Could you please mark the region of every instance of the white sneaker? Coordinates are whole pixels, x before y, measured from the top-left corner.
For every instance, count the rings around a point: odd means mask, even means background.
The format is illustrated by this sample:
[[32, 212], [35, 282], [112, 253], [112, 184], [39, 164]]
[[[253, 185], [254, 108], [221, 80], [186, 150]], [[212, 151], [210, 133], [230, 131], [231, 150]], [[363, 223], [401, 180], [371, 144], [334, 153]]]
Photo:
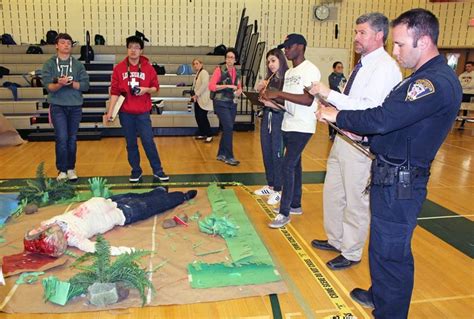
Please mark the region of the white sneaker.
[[68, 179], [68, 177], [66, 173], [64, 172], [60, 172], [57, 177], [56, 180], [59, 181], [64, 181]]
[[272, 228], [279, 228], [284, 226], [290, 222], [291, 220], [289, 216], [286, 216], [282, 214], [278, 214], [273, 221], [268, 224], [269, 227]]
[[70, 181], [74, 181], [78, 179], [78, 177], [74, 169], [71, 169], [67, 171], [67, 177]]
[[276, 192], [275, 191], [267, 185], [259, 189], [254, 191], [254, 194], [257, 195], [262, 196], [266, 195], [270, 195]]
[[267, 201], [267, 204], [271, 205], [275, 205], [279, 203], [281, 199], [281, 193], [279, 192], [274, 192], [274, 193], [270, 195]]
[[[290, 214], [293, 215], [302, 215], [303, 213], [302, 209], [301, 207], [295, 208], [290, 207]], [[280, 208], [278, 207], [279, 208], [274, 208], [273, 211], [274, 213], [279, 214]]]

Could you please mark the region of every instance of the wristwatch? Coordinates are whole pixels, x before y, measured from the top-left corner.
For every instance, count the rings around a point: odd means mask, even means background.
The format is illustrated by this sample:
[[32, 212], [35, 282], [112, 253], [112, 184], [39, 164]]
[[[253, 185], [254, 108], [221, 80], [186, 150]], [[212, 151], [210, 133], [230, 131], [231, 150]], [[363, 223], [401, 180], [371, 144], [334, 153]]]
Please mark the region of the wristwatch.
[[54, 77], [52, 83], [57, 84], [58, 82], [58, 77]]

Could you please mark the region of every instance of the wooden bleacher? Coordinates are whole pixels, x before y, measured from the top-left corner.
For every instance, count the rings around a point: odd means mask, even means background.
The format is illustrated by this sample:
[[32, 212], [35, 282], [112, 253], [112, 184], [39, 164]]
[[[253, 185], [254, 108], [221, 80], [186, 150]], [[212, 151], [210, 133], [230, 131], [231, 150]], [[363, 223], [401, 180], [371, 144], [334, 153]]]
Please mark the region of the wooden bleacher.
[[[205, 55], [214, 48], [206, 47], [145, 47], [145, 54], [151, 62], [155, 62], [165, 67], [166, 75], [159, 75], [160, 89], [159, 93], [153, 95], [153, 102], [164, 106], [160, 115], [154, 107], [151, 117], [156, 135], [193, 135], [197, 126], [195, 120], [193, 110], [188, 105], [189, 95], [183, 96], [183, 91], [190, 91], [194, 75], [176, 75], [177, 69], [182, 64], [190, 64], [194, 58], [200, 58], [204, 63], [206, 70], [211, 74], [217, 64], [223, 62], [223, 56]], [[17, 83], [24, 87], [18, 88], [18, 100], [14, 102], [11, 90], [4, 88], [0, 88], [0, 110], [20, 133], [25, 137], [29, 135], [29, 139], [53, 140], [52, 128], [48, 121], [48, 103], [46, 103], [46, 91], [42, 88], [28, 88], [30, 79], [29, 72], [41, 69], [43, 64], [55, 51], [55, 47], [51, 45], [42, 46], [43, 54], [25, 54], [28, 47], [24, 45], [10, 46], [0, 46], [0, 65], [10, 69], [10, 74], [0, 79], [0, 85], [6, 82]], [[109, 93], [110, 79], [114, 65], [124, 59], [126, 55], [126, 46], [93, 46], [95, 54], [95, 60], [85, 66], [90, 76], [90, 90], [84, 94], [83, 117], [78, 138], [83, 134], [83, 138], [91, 139], [110, 135], [114, 136], [121, 135], [120, 125], [118, 120], [110, 127], [104, 128], [102, 121], [102, 115], [106, 110]], [[248, 130], [254, 129], [252, 108], [246, 104], [243, 110], [237, 114], [236, 125], [239, 129]], [[209, 117], [212, 127], [217, 128], [218, 120], [215, 114], [210, 114]], [[79, 59], [80, 46], [75, 46], [72, 54]]]

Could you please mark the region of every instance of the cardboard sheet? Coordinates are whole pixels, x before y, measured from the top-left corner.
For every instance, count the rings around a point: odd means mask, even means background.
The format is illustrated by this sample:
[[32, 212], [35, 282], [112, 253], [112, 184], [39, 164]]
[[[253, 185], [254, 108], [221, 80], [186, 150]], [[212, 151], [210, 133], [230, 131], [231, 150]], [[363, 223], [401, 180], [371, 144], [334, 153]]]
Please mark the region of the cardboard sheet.
[[[187, 265], [196, 262], [211, 264], [219, 263], [230, 258], [230, 254], [224, 239], [218, 236], [212, 236], [200, 233], [196, 219], [188, 221], [189, 227], [181, 226], [168, 229], [161, 228], [162, 221], [180, 213], [185, 213], [190, 217], [199, 211], [203, 218], [212, 212], [205, 188], [199, 188], [197, 197], [193, 200], [163, 214], [125, 227], [117, 227], [104, 235], [111, 245], [134, 247], [138, 249], [155, 250], [152, 259], [146, 257], [142, 259], [142, 266], [153, 269], [158, 266], [163, 265], [151, 276], [157, 293], [152, 296], [149, 306], [206, 302], [283, 293], [287, 291], [285, 284], [281, 281], [265, 284], [236, 286], [202, 289], [194, 289], [190, 286]], [[58, 313], [96, 311], [106, 309], [117, 309], [141, 306], [141, 300], [136, 290], [131, 290], [129, 298], [121, 302], [105, 308], [100, 308], [87, 304], [87, 300], [82, 297], [74, 299], [65, 306], [61, 306], [43, 302], [43, 288], [39, 282], [32, 285], [20, 285], [2, 311], [10, 313]], [[3, 234], [7, 241], [0, 245], [0, 256], [15, 254], [21, 252], [22, 246], [22, 237], [26, 230], [31, 228], [43, 220], [64, 212], [68, 205], [57, 205], [40, 208], [38, 213], [31, 215], [25, 215], [17, 219], [10, 220], [7, 224]], [[39, 280], [54, 275], [61, 281], [66, 281], [78, 271], [69, 267], [70, 263], [47, 271]], [[18, 276], [6, 277], [6, 286], [0, 286], [0, 305], [5, 297], [12, 289]], [[216, 253], [202, 255], [203, 252], [220, 250], [226, 248]], [[78, 249], [69, 249], [76, 254], [83, 254]]]

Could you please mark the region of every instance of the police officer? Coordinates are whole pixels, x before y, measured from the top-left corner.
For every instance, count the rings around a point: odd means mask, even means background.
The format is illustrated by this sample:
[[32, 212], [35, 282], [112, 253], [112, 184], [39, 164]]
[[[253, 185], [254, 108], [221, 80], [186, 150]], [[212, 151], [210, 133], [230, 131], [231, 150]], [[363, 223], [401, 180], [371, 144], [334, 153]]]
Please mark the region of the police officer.
[[423, 9], [411, 9], [392, 21], [394, 47], [392, 52], [402, 67], [411, 68], [414, 72], [395, 87], [380, 107], [359, 111], [338, 111], [332, 108], [321, 108], [317, 113], [318, 119], [336, 122], [339, 127], [363, 135], [375, 134], [370, 141], [370, 149], [377, 156], [372, 165], [372, 180], [370, 192], [371, 224], [369, 250], [370, 270], [372, 285], [368, 291], [356, 287], [350, 294], [353, 299], [365, 306], [374, 308], [373, 315], [377, 318], [407, 318], [413, 286], [414, 274], [414, 263], [411, 248], [411, 240], [423, 202], [426, 197], [430, 166], [439, 148], [447, 135], [460, 107], [462, 92], [459, 82], [455, 74], [438, 51], [437, 42], [439, 31], [439, 22], [431, 12]]

